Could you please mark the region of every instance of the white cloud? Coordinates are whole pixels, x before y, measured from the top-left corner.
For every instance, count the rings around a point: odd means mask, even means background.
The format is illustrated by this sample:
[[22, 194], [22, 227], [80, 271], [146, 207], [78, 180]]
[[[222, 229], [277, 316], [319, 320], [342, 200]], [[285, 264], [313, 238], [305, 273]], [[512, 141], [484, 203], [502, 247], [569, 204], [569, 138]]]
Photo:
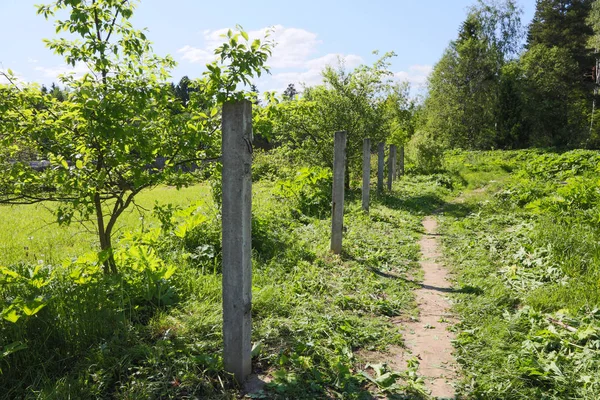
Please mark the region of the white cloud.
[[427, 79], [433, 68], [431, 65], [413, 65], [408, 68], [408, 71], [400, 71], [395, 73], [394, 75], [397, 80], [407, 81], [412, 85], [410, 86], [419, 89], [424, 88], [427, 82]]
[[[261, 79], [265, 90], [271, 90], [286, 86], [290, 83], [312, 85], [322, 83], [321, 70], [328, 65], [337, 65], [339, 59], [343, 59], [346, 68], [353, 68], [361, 64], [363, 60], [360, 56], [352, 54], [347, 55], [336, 53], [332, 53], [317, 57], [319, 47], [323, 42], [317, 38], [317, 34], [303, 29], [286, 27], [282, 25], [276, 25], [269, 28], [264, 28], [247, 32], [250, 40], [259, 39], [263, 40], [268, 33], [267, 40], [272, 41], [275, 45], [266, 64], [271, 68], [272, 76]], [[223, 36], [229, 31], [225, 29], [207, 30], [201, 32], [203, 43], [199, 48], [188, 44], [176, 51], [181, 54], [181, 59], [192, 63], [205, 64], [214, 60], [214, 50], [224, 42]]]
[[303, 64], [304, 70], [300, 71], [281, 72], [273, 74], [273, 80], [285, 85], [290, 83], [299, 84], [304, 84], [308, 86], [317, 85], [323, 82], [321, 72], [327, 66], [337, 66], [340, 61], [347, 68], [355, 68], [363, 62], [363, 59], [359, 56], [351, 54], [349, 55], [345, 55], [337, 53], [331, 53], [324, 56], [307, 60]]
[[318, 58], [312, 59], [306, 62], [306, 66], [310, 69], [316, 69], [321, 70], [327, 66], [336, 66], [341, 60], [346, 68], [354, 68], [360, 65], [363, 61], [362, 57], [353, 54], [347, 55], [336, 53], [331, 53], [324, 56]]
[[[281, 25], [276, 25], [269, 39], [273, 40], [276, 44], [268, 64], [275, 68], [303, 68], [308, 60], [317, 53], [317, 48], [322, 42], [317, 39], [317, 34], [302, 29], [294, 28], [286, 28]], [[254, 35], [266, 32], [266, 28], [256, 32], [252, 32]]]
[[214, 58], [214, 53], [206, 50], [198, 48], [188, 45], [187, 45], [177, 51], [177, 53], [182, 53], [182, 60], [186, 60], [192, 63], [198, 63], [205, 64], [211, 62]]
[[56, 79], [61, 75], [68, 74], [73, 74], [77, 77], [82, 77], [86, 72], [90, 72], [88, 68], [85, 64], [81, 63], [77, 63], [74, 67], [64, 64], [59, 66], [49, 67], [45, 67], [41, 66], [35, 67], [35, 70], [41, 72], [45, 78], [49, 78]]
[[[275, 25], [275, 26], [247, 32], [249, 36], [250, 40], [259, 39], [264, 39], [266, 34], [270, 32], [268, 39], [276, 44], [268, 63], [273, 68], [287, 68], [302, 67], [306, 60], [317, 52], [317, 48], [321, 41], [317, 39], [317, 34], [298, 28], [288, 28], [281, 25]], [[203, 39], [203, 43], [202, 47], [198, 47], [187, 45], [176, 51], [183, 54], [182, 59], [194, 63], [199, 63], [204, 64], [214, 59], [214, 50], [223, 43], [225, 39], [221, 36], [226, 35], [228, 28], [214, 30], [206, 30], [202, 32]]]

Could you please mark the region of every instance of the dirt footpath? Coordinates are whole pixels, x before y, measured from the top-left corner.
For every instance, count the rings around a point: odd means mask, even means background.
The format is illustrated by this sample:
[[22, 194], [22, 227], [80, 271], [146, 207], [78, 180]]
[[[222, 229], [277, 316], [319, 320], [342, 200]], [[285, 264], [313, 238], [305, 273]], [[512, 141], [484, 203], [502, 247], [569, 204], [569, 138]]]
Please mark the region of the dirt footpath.
[[429, 216], [424, 219], [423, 223], [425, 234], [420, 241], [422, 256], [420, 263], [424, 273], [424, 278], [421, 287], [414, 292], [419, 309], [419, 317], [417, 321], [402, 322], [405, 344], [411, 355], [417, 357], [420, 362], [419, 373], [425, 379], [427, 387], [431, 390], [433, 397], [444, 399], [455, 399], [455, 390], [453, 384], [457, 378], [457, 369], [456, 362], [452, 354], [453, 348], [451, 342], [454, 338], [454, 334], [446, 329], [453, 320], [449, 310], [450, 304], [447, 297], [452, 290], [451, 285], [447, 278], [447, 270], [437, 261], [441, 256], [439, 240], [437, 234], [437, 222], [433, 216]]

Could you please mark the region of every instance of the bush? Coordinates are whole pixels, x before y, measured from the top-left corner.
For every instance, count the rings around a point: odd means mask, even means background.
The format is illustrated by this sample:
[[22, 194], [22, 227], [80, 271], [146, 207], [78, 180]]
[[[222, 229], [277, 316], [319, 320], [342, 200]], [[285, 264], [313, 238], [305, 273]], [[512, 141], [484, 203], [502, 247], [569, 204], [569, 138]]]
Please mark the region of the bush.
[[318, 167], [301, 168], [292, 179], [280, 180], [277, 184], [275, 194], [282, 198], [290, 200], [294, 211], [312, 217], [323, 217], [330, 211], [331, 201], [332, 173], [330, 169]]
[[410, 162], [415, 164], [415, 168], [418, 172], [425, 173], [439, 171], [442, 167], [443, 153], [445, 149], [442, 144], [433, 137], [430, 133], [423, 131], [418, 131], [410, 140], [407, 147], [407, 157], [410, 161]]

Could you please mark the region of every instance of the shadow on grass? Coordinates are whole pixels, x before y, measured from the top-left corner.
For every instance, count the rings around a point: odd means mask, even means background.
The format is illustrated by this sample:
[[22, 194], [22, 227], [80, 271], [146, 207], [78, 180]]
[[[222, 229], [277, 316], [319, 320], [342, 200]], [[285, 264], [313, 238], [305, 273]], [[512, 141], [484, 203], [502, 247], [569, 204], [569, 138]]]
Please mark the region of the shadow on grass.
[[372, 272], [379, 276], [391, 279], [396, 279], [416, 286], [424, 289], [433, 290], [445, 293], [452, 293], [473, 294], [480, 295], [485, 292], [481, 289], [476, 287], [468, 286], [464, 286], [460, 289], [450, 288], [445, 288], [434, 286], [424, 284], [417, 281], [383, 271], [377, 269], [373, 267], [368, 267]]
[[457, 218], [463, 218], [467, 216], [475, 211], [474, 205], [462, 203], [445, 202], [441, 210], [445, 216], [446, 215]]
[[433, 194], [426, 194], [414, 196], [400, 196], [392, 192], [388, 193], [378, 194], [373, 197], [373, 201], [395, 210], [400, 210], [409, 212], [413, 214], [422, 215], [426, 215], [437, 214], [442, 212], [446, 215], [458, 218], [463, 218], [470, 214], [475, 210], [474, 205], [463, 203], [448, 202], [437, 195]]
[[[355, 386], [357, 379], [353, 377], [349, 379], [343, 378], [335, 383], [337, 387], [334, 392], [328, 390], [315, 392], [311, 391], [311, 383], [296, 381], [292, 383], [277, 383], [271, 382], [266, 384], [262, 390], [249, 394], [249, 398], [296, 399], [336, 399], [341, 395], [345, 398], [355, 398], [363, 400], [374, 400], [383, 398], [383, 392], [378, 392], [376, 388], [372, 391], [362, 385], [359, 387]], [[385, 398], [392, 400], [407, 400], [430, 399], [430, 397], [414, 393], [402, 392], [395, 391], [392, 393], [388, 393]], [[349, 383], [351, 386], [344, 386]]]
[[373, 195], [373, 201], [395, 210], [403, 210], [414, 214], [425, 215], [432, 214], [442, 207], [445, 203], [443, 199], [436, 195], [432, 194], [428, 194], [404, 197], [394, 193], [384, 193]]

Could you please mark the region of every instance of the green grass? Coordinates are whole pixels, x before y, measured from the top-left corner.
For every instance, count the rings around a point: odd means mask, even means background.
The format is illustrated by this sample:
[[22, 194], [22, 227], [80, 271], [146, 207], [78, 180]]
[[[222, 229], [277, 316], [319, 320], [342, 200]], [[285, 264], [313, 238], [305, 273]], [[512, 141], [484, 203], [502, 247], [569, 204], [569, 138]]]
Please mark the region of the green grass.
[[[175, 213], [171, 221], [175, 228], [159, 229], [157, 221], [145, 213], [143, 229], [137, 214], [129, 214], [124, 221], [123, 238], [117, 245], [118, 259], [122, 259], [120, 275], [106, 277], [95, 272], [99, 269], [92, 258], [63, 263], [64, 258], [79, 256], [93, 248], [93, 235], [75, 235], [78, 227], [55, 227], [29, 239], [38, 222], [51, 214], [39, 207], [3, 208], [2, 221], [18, 221], [5, 233], [11, 246], [2, 262], [24, 276], [0, 288], [0, 303], [5, 307], [19, 300], [41, 299], [45, 306], [33, 317], [22, 316], [16, 323], [0, 322], [0, 344], [5, 352], [12, 343], [27, 346], [0, 359], [0, 397], [52, 399], [77, 398], [145, 399], [150, 398], [235, 398], [238, 392], [230, 376], [223, 371], [221, 353], [220, 221], [206, 185], [179, 191], [161, 187], [144, 195], [139, 204], [150, 209], [155, 201], [185, 206], [200, 199], [187, 213]], [[271, 182], [264, 181], [254, 185], [253, 226], [253, 342], [262, 344], [254, 361], [254, 371], [272, 378], [262, 394], [265, 398], [370, 398], [373, 387], [361, 373], [365, 364], [355, 355], [358, 350], [383, 350], [391, 344], [402, 345], [402, 337], [390, 318], [415, 314], [412, 291], [419, 276], [418, 265], [421, 216], [442, 205], [452, 183], [447, 176], [405, 178], [396, 184], [394, 193], [374, 198], [369, 215], [360, 211], [359, 192], [349, 191], [345, 219], [344, 251], [341, 257], [329, 253], [330, 220], [303, 215], [292, 200], [278, 198]], [[405, 374], [394, 391], [400, 396], [415, 389], [414, 379]], [[178, 226], [192, 222], [195, 215], [205, 215], [205, 221], [177, 236]], [[31, 270], [44, 253], [44, 261], [40, 270]], [[29, 240], [31, 254], [26, 258], [23, 247]], [[318, 201], [314, 207], [323, 207], [323, 201], [310, 197], [307, 201]], [[173, 276], [165, 275], [172, 267], [177, 269]]]
[[[47, 204], [21, 205], [16, 206], [0, 205], [0, 224], [3, 228], [0, 232], [0, 265], [9, 265], [21, 262], [36, 264], [40, 260], [46, 263], [59, 264], [66, 258], [74, 257], [97, 247], [98, 240], [90, 226], [75, 223], [68, 227], [59, 227], [53, 214], [56, 204]], [[212, 203], [208, 185], [198, 185], [178, 190], [172, 187], [163, 186], [139, 194], [136, 201], [141, 208], [132, 208], [124, 213], [120, 220], [117, 234], [123, 230], [140, 228], [144, 224], [156, 222], [151, 213], [144, 211], [153, 209], [155, 203], [164, 204], [170, 203], [180, 206], [186, 206], [195, 201], [201, 200], [207, 202], [207, 207]]]
[[[412, 291], [420, 279], [418, 242], [423, 215], [439, 214], [444, 252], [455, 278], [454, 309], [460, 319], [455, 347], [464, 376], [459, 388], [465, 398], [506, 399], [536, 399], [595, 398], [600, 389], [600, 192], [597, 179], [599, 152], [496, 151], [492, 152], [453, 152], [445, 158], [446, 173], [405, 177], [395, 184], [393, 193], [375, 194], [368, 215], [360, 210], [360, 192], [353, 190], [347, 193], [343, 255], [334, 257], [329, 251], [329, 174], [312, 169], [285, 181], [286, 191], [266, 178], [253, 186], [253, 342], [259, 345], [253, 364], [254, 371], [272, 380], [256, 398], [293, 399], [333, 398], [368, 399], [376, 392], [395, 398], [419, 398], [421, 389], [411, 373], [399, 374], [398, 384], [377, 387], [363, 375], [365, 363], [357, 354], [402, 344], [402, 338], [391, 318], [416, 315]], [[3, 264], [20, 274], [20, 278], [6, 278], [0, 290], [2, 308], [46, 305], [33, 316], [22, 315], [15, 323], [1, 320], [0, 397], [40, 399], [89, 398], [140, 399], [236, 398], [240, 392], [222, 366], [220, 221], [207, 184], [178, 191], [163, 186], [143, 195], [139, 204], [150, 210], [156, 202], [178, 206], [165, 227], [147, 211], [126, 215], [116, 247], [121, 274], [107, 277], [97, 273], [98, 263], [84, 254], [95, 248], [95, 237], [76, 226], [36, 230], [51, 214], [39, 206], [1, 207]]]
[[[458, 216], [447, 213], [442, 218], [444, 250], [456, 277], [456, 310], [461, 320], [456, 345], [458, 357], [465, 374], [462, 391], [472, 398], [501, 399], [545, 398], [550, 399], [580, 398], [595, 399], [600, 391], [600, 297], [598, 287], [600, 272], [599, 225], [595, 216], [600, 208], [597, 182], [595, 178], [598, 152], [577, 151], [560, 154], [529, 151], [473, 153], [453, 155], [449, 161], [466, 180], [469, 188], [484, 188], [476, 192], [468, 191], [461, 197], [470, 213]], [[511, 165], [500, 172], [496, 167], [506, 163]]]

